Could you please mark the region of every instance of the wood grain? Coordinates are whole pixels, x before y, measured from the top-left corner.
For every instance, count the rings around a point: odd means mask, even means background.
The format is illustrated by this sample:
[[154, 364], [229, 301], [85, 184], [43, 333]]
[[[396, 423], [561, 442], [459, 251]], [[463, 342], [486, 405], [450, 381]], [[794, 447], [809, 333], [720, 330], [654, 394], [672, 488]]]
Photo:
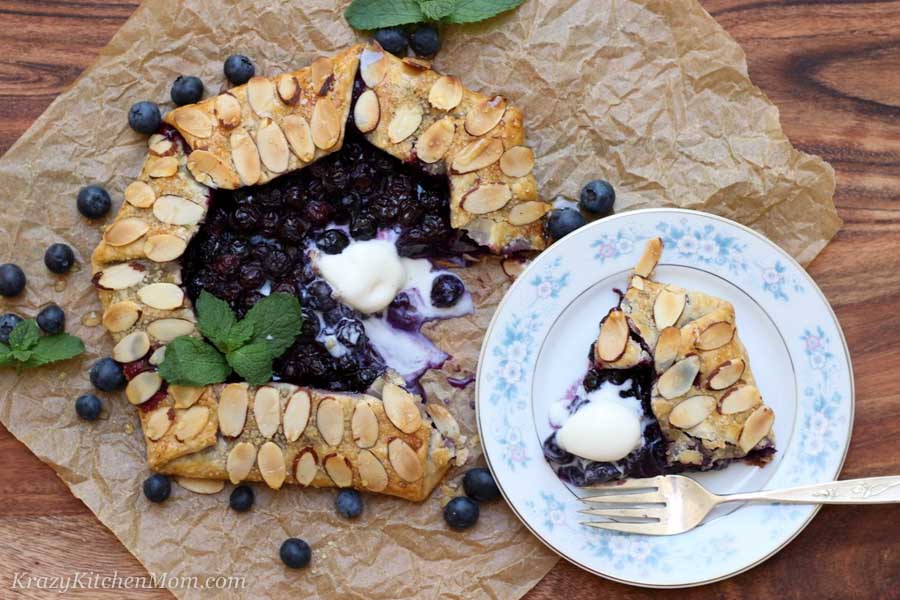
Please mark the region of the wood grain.
[[[900, 216], [900, 1], [702, 0], [706, 7], [745, 49], [752, 78], [779, 107], [785, 132], [800, 149], [821, 155], [836, 168], [838, 179], [836, 203], [846, 225], [809, 270], [834, 306], [848, 340], [856, 373], [857, 408], [851, 447], [842, 478], [900, 473], [900, 387], [894, 383], [900, 362]], [[874, 508], [836, 507], [823, 509], [808, 528], [783, 551], [759, 567], [724, 582], [684, 591], [647, 591], [600, 579], [562, 562], [527, 596], [528, 600], [668, 597], [693, 598], [883, 598], [896, 597], [900, 584], [900, 505]], [[66, 576], [76, 571], [143, 575], [143, 568], [49, 469], [0, 425], [0, 598], [57, 598], [56, 592], [10, 589], [15, 571]], [[47, 105], [84, 70], [139, 3], [133, 0], [63, 2], [46, 0], [0, 2], [0, 154], [10, 147]], [[66, 598], [172, 598], [165, 590], [72, 590]]]

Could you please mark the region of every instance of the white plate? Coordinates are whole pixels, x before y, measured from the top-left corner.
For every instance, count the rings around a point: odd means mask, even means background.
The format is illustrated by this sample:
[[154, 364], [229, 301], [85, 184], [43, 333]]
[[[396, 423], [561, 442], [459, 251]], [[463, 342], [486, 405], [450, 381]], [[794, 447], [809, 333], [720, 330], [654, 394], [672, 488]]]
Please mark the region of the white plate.
[[621, 582], [650, 587], [682, 587], [707, 583], [731, 576], [762, 562], [789, 542], [807, 525], [819, 508], [813, 506], [741, 505], [714, 513], [699, 528], [679, 536], [663, 537], [622, 534], [584, 527], [578, 495], [586, 493], [559, 481], [544, 459], [540, 443], [549, 435], [548, 406], [571, 391], [586, 372], [588, 348], [597, 335], [599, 320], [618, 302], [614, 289], [626, 289], [630, 271], [650, 237], [663, 237], [665, 248], [654, 279], [727, 299], [735, 305], [739, 331], [764, 399], [776, 411], [775, 430], [778, 453], [764, 469], [736, 463], [720, 471], [693, 475], [715, 492], [729, 493], [816, 483], [837, 479], [849, 442], [854, 406], [853, 373], [844, 337], [831, 307], [812, 279], [790, 256], [759, 234], [734, 222], [706, 213], [676, 209], [651, 209], [623, 213], [590, 224], [545, 251], [517, 278], [495, 314], [482, 347], [476, 392], [478, 425], [487, 461], [506, 500], [528, 528], [554, 551], [584, 569]]

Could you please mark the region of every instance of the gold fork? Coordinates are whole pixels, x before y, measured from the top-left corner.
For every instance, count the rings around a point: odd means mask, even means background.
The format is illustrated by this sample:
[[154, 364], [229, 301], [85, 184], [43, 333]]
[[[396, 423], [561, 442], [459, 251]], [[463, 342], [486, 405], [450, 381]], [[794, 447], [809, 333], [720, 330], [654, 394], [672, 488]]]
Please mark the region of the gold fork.
[[699, 525], [712, 509], [719, 504], [731, 502], [761, 502], [799, 504], [879, 504], [900, 502], [900, 475], [846, 480], [792, 488], [720, 496], [710, 492], [695, 481], [685, 476], [670, 475], [643, 479], [634, 479], [591, 486], [586, 489], [601, 490], [604, 494], [582, 498], [586, 503], [614, 505], [610, 507], [583, 510], [579, 513], [613, 519], [609, 521], [582, 522], [586, 526], [623, 532], [651, 535], [674, 535], [688, 531]]

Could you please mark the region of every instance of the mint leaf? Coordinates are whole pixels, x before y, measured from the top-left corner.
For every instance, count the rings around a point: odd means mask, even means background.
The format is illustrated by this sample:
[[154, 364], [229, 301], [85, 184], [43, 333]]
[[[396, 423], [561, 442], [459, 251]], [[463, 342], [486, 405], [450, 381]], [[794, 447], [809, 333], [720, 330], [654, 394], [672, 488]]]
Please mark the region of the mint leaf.
[[48, 336], [40, 337], [37, 343], [32, 350], [32, 356], [22, 365], [28, 368], [40, 366], [54, 362], [70, 359], [84, 352], [85, 346], [80, 338], [64, 333]]
[[0, 343], [0, 366], [15, 366], [17, 363], [10, 348], [5, 344]]
[[235, 324], [237, 320], [228, 303], [203, 290], [196, 303], [196, 310], [198, 318], [198, 330], [222, 352], [227, 352], [227, 342], [230, 330]]
[[38, 342], [40, 338], [40, 334], [38, 326], [34, 319], [28, 319], [20, 322], [16, 325], [10, 334], [9, 339], [9, 344], [13, 351], [26, 351], [32, 349]]
[[427, 18], [431, 20], [438, 21], [442, 20], [453, 12], [459, 0], [418, 0], [420, 7]]
[[353, 0], [344, 13], [347, 22], [355, 29], [368, 30], [420, 22], [425, 21], [425, 15], [416, 0]]
[[471, 23], [484, 20], [520, 6], [525, 0], [456, 0], [455, 5], [451, 13], [445, 17], [445, 22], [454, 23]]
[[270, 381], [272, 376], [272, 362], [273, 358], [270, 345], [266, 342], [257, 342], [242, 347], [228, 354], [227, 359], [229, 363], [242, 378], [252, 385], [262, 385]]
[[253, 332], [254, 328], [252, 323], [245, 318], [231, 327], [225, 340], [225, 353], [236, 350], [247, 343], [253, 336]]
[[17, 363], [24, 363], [31, 359], [34, 353], [30, 350], [26, 350], [12, 349], [12, 355]]
[[253, 336], [250, 342], [255, 343], [266, 342], [270, 345], [272, 358], [280, 356], [293, 342], [300, 331], [302, 323], [302, 315], [300, 303], [296, 296], [286, 293], [274, 293], [258, 301], [247, 313], [244, 319], [253, 325]]
[[213, 347], [197, 337], [179, 336], [167, 345], [164, 360], [159, 366], [158, 370], [161, 377], [171, 384], [193, 386], [201, 386], [221, 382], [225, 380], [232, 371], [224, 356]]

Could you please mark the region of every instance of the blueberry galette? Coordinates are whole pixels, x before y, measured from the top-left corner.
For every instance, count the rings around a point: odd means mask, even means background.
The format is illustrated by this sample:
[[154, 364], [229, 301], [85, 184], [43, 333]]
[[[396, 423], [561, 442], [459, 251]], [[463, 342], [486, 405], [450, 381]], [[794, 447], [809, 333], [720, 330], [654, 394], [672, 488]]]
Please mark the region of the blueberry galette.
[[590, 368], [575, 399], [555, 408], [557, 429], [544, 443], [545, 456], [562, 480], [581, 486], [630, 477], [649, 477], [661, 474], [719, 469], [736, 460], [762, 465], [774, 456], [773, 411], [764, 404], [750, 367], [749, 357], [736, 332], [734, 307], [725, 300], [651, 280], [651, 275], [661, 257], [663, 242], [657, 238], [650, 241], [619, 304], [601, 320], [599, 335], [589, 351]]
[[[264, 481], [275, 489], [285, 483], [359, 488], [415, 500], [425, 499], [453, 462], [465, 460], [459, 427], [441, 403], [425, 404], [416, 393], [418, 376], [447, 358], [418, 331], [424, 322], [471, 313], [473, 303], [460, 277], [436, 264], [461, 266], [479, 248], [502, 253], [544, 248], [543, 217], [551, 206], [539, 200], [533, 175], [534, 153], [525, 146], [521, 112], [500, 96], [488, 97], [465, 89], [456, 77], [435, 73], [425, 61], [393, 57], [376, 45], [354, 47], [301, 69], [273, 77], [256, 77], [217, 96], [172, 110], [152, 137], [140, 177], [125, 190], [125, 201], [93, 255], [94, 281], [104, 308], [103, 323], [116, 340], [113, 358], [125, 366], [127, 399], [139, 407], [150, 467], [159, 472], [194, 478]], [[169, 385], [158, 372], [169, 343], [184, 336], [200, 337], [194, 306], [203, 292], [225, 301], [238, 319], [273, 292], [296, 295], [302, 306], [302, 327], [294, 342], [272, 364], [272, 382], [254, 386], [233, 378], [207, 386]]]

